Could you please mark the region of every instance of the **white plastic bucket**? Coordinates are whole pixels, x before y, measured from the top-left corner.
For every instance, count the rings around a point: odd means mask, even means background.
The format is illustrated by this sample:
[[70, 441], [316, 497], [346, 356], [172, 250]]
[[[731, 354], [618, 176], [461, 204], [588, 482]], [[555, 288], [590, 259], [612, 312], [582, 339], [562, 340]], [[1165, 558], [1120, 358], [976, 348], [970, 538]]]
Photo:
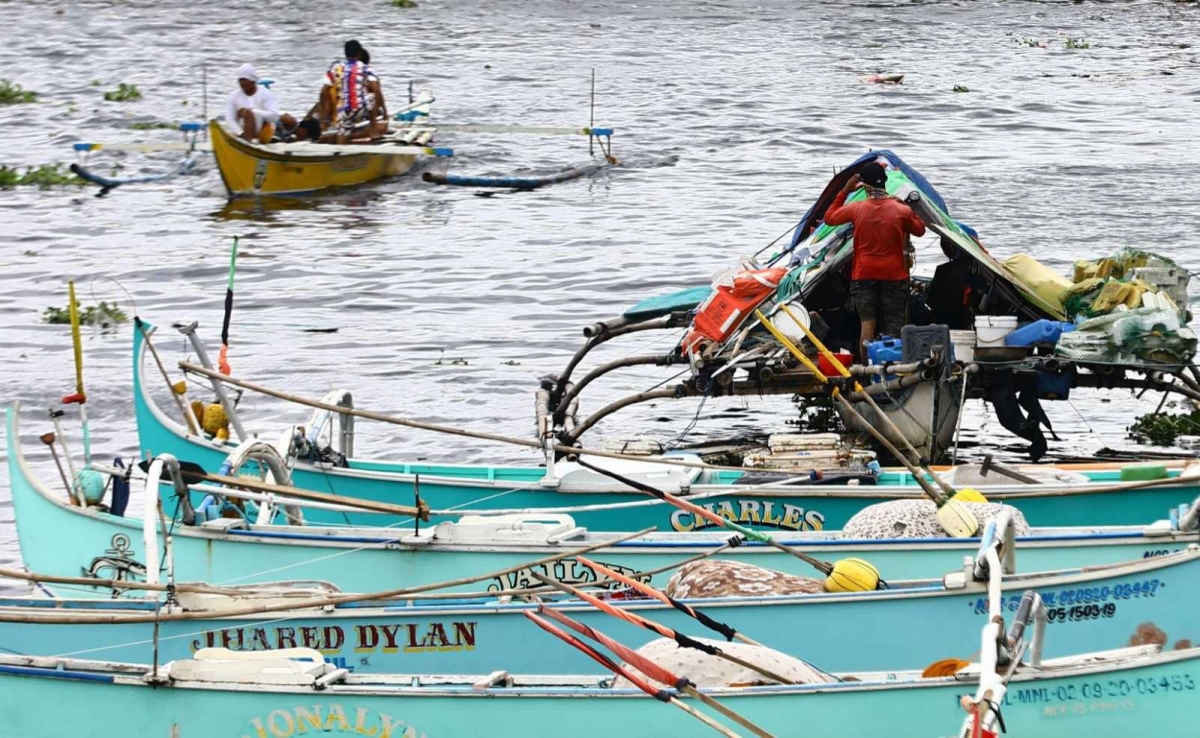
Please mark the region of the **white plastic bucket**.
[[976, 347], [1004, 347], [1004, 338], [1018, 327], [1018, 319], [1014, 316], [977, 316], [975, 321]]
[[971, 330], [950, 330], [950, 339], [954, 348], [955, 360], [961, 362], [970, 362], [974, 360], [974, 353], [976, 342], [976, 332]]

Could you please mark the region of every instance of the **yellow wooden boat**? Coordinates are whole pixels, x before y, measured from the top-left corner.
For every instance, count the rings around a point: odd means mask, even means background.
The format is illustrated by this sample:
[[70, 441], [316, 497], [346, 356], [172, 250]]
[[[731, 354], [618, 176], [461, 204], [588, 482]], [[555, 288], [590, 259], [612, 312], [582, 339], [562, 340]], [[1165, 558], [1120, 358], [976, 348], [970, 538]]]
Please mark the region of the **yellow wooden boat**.
[[404, 111], [410, 119], [419, 118], [420, 124], [394, 131], [381, 142], [361, 145], [339, 145], [308, 142], [263, 144], [243, 140], [217, 120], [210, 121], [209, 128], [212, 151], [229, 196], [298, 194], [338, 187], [358, 185], [409, 172], [421, 156], [449, 155], [448, 151], [429, 147], [435, 129], [426, 126], [433, 96], [425, 93]]

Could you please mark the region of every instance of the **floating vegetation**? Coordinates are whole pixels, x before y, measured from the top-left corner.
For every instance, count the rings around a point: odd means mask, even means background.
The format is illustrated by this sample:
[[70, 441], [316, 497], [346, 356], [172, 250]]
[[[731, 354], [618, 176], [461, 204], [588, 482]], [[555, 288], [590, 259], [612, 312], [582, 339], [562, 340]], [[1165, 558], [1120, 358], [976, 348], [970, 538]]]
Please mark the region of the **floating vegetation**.
[[1200, 411], [1193, 411], [1187, 414], [1148, 413], [1139, 417], [1127, 429], [1129, 437], [1136, 440], [1162, 446], [1173, 446], [1180, 435], [1195, 435], [1200, 433]]
[[31, 103], [36, 101], [37, 93], [23, 89], [20, 85], [13, 82], [7, 79], [0, 79], [0, 104], [12, 104]]
[[154, 122], [141, 122], [130, 124], [130, 130], [153, 130], [160, 129], [173, 130], [178, 129], [179, 125], [177, 124], [156, 121]]
[[125, 102], [134, 101], [142, 99], [142, 94], [135, 85], [123, 83], [119, 83], [118, 89], [104, 93], [104, 98], [106, 101], [119, 102]]
[[799, 417], [795, 420], [785, 421], [790, 425], [795, 425], [799, 431], [809, 433], [845, 433], [845, 428], [836, 410], [832, 396], [826, 395], [794, 395], [793, 400], [799, 411]]
[[956, 93], [966, 93], [971, 91], [968, 87], [961, 85], [954, 85], [952, 91]]
[[500, 363], [503, 365], [510, 366], [520, 366], [522, 363], [514, 360], [508, 360]]
[[[128, 315], [116, 305], [102, 300], [98, 305], [81, 308], [79, 315], [81, 324], [94, 326], [104, 329], [113, 329], [116, 325], [128, 322]], [[43, 322], [56, 325], [70, 324], [69, 308], [48, 307], [44, 311], [42, 317]]]
[[416, 0], [392, 0], [392, 6], [398, 8], [405, 9], [409, 9], [418, 7]]
[[439, 358], [435, 363], [435, 365], [449, 365], [464, 366], [468, 365], [468, 361], [464, 358], [445, 359], [445, 350], [443, 349]]
[[60, 164], [53, 164], [27, 168], [23, 173], [16, 167], [0, 166], [0, 189], [6, 189], [18, 186], [35, 186], [43, 188], [58, 186], [83, 186], [85, 182]]
[[1046, 43], [1037, 39], [1029, 38], [1020, 38], [1015, 41], [1024, 47], [1042, 48], [1046, 48]]
[[1091, 47], [1089, 42], [1082, 38], [1067, 38], [1064, 43], [1066, 49], [1090, 49]]

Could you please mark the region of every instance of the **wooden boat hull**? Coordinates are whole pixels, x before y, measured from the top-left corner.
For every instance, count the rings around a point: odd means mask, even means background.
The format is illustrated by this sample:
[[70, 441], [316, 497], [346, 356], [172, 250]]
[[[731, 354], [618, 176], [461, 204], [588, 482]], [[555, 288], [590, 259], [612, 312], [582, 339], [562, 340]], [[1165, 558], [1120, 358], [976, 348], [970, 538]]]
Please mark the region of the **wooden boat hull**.
[[[471, 678], [351, 678], [323, 687], [172, 680], [153, 686], [143, 679], [151, 667], [2, 655], [0, 659], [0, 688], [9, 704], [23, 706], [6, 717], [10, 732], [23, 738], [162, 736], [204, 736], [208, 738], [287, 738], [308, 733], [383, 738], [448, 738], [486, 734], [498, 738], [562, 738], [564, 724], [573, 738], [607, 738], [615, 734], [635, 738], [706, 734], [707, 729], [685, 713], [634, 691], [596, 687], [597, 677], [578, 677], [566, 685], [518, 679], [520, 686], [472, 688]], [[1194, 708], [1200, 675], [1200, 649], [1149, 655], [1108, 655], [1047, 664], [1043, 670], [1021, 670], [1014, 676], [1002, 709], [1009, 735], [1025, 738], [1059, 738], [1065, 735], [1112, 738], [1151, 734], [1157, 738], [1192, 738], [1195, 734]], [[820, 738], [922, 738], [956, 735], [964, 717], [958, 697], [975, 692], [977, 681], [971, 677], [922, 679], [910, 673], [864, 675], [861, 682], [704, 690], [774, 735]], [[531, 631], [528, 641], [537, 647], [565, 648], [547, 635]]]
[[412, 169], [417, 160], [415, 155], [398, 154], [394, 155], [369, 153], [357, 154], [333, 153], [326, 155], [280, 153], [260, 144], [242, 141], [214, 119], [209, 125], [214, 157], [229, 196], [298, 194], [318, 191], [330, 188], [360, 185], [405, 173]]
[[[582, 525], [594, 530], [633, 531], [652, 526], [664, 531], [715, 530], [712, 526], [665, 503], [655, 502], [616, 483], [570, 493], [541, 485], [546, 469], [535, 466], [494, 466], [396, 462], [350, 458], [348, 468], [319, 467], [297, 459], [291, 477], [296, 486], [355, 498], [410, 505], [415, 475], [420, 474], [421, 495], [434, 510], [565, 509]], [[690, 486], [691, 495], [709, 495], [698, 503], [754, 528], [792, 532], [840, 530], [852, 516], [866, 506], [890, 500], [921, 498], [923, 494], [911, 476], [901, 470], [886, 470], [876, 486], [846, 487], [796, 484], [739, 489], [740, 472], [708, 472]], [[1148, 489], [1112, 490], [1120, 482], [1120, 468], [1111, 466], [1079, 470], [1091, 481], [1081, 485], [1057, 484], [1036, 485], [1004, 484], [978, 486], [990, 501], [1016, 505], [1033, 527], [1147, 524], [1164, 517], [1169, 509], [1193, 501], [1200, 492], [1196, 479]], [[134, 402], [141, 453], [148, 455], [168, 453], [216, 472], [234, 447], [189, 433], [185, 427], [168, 416], [152, 398], [143, 370], [147, 345], [138, 331], [134, 331], [133, 360]], [[396, 521], [376, 515], [313, 510], [309, 518], [313, 523], [378, 525]]]

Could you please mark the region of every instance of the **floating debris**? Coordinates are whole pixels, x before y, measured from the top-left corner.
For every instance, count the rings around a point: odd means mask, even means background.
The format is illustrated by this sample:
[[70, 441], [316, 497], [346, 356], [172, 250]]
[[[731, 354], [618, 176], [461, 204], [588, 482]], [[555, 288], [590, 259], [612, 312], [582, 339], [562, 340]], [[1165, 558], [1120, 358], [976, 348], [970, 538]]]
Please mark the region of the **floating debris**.
[[392, 6], [396, 8], [407, 9], [415, 8], [419, 7], [416, 0], [392, 0]]
[[1047, 48], [1047, 44], [1044, 42], [1037, 39], [1029, 38], [1021, 38], [1015, 39], [1017, 43], [1023, 46], [1035, 48]]
[[872, 74], [866, 76], [860, 77], [860, 81], [865, 83], [884, 84], [902, 84], [905, 74]]
[[7, 79], [0, 79], [0, 104], [18, 104], [35, 102], [37, 93], [23, 89], [20, 85], [13, 82]]
[[435, 365], [451, 365], [464, 366], [468, 365], [468, 361], [464, 358], [445, 359], [444, 356], [445, 352], [443, 349], [439, 358], [435, 363]]
[[964, 93], [971, 92], [969, 88], [963, 85], [954, 85], [952, 91], [956, 93]]
[[1067, 38], [1064, 44], [1066, 49], [1090, 49], [1091, 47], [1089, 42], [1082, 38]]
[[141, 122], [130, 124], [130, 130], [156, 130], [160, 129], [169, 130], [179, 130], [179, 123], [169, 123], [158, 121], [152, 122]]
[[134, 101], [142, 99], [142, 94], [135, 85], [123, 83], [119, 83], [118, 89], [104, 93], [105, 101], [124, 102]]

